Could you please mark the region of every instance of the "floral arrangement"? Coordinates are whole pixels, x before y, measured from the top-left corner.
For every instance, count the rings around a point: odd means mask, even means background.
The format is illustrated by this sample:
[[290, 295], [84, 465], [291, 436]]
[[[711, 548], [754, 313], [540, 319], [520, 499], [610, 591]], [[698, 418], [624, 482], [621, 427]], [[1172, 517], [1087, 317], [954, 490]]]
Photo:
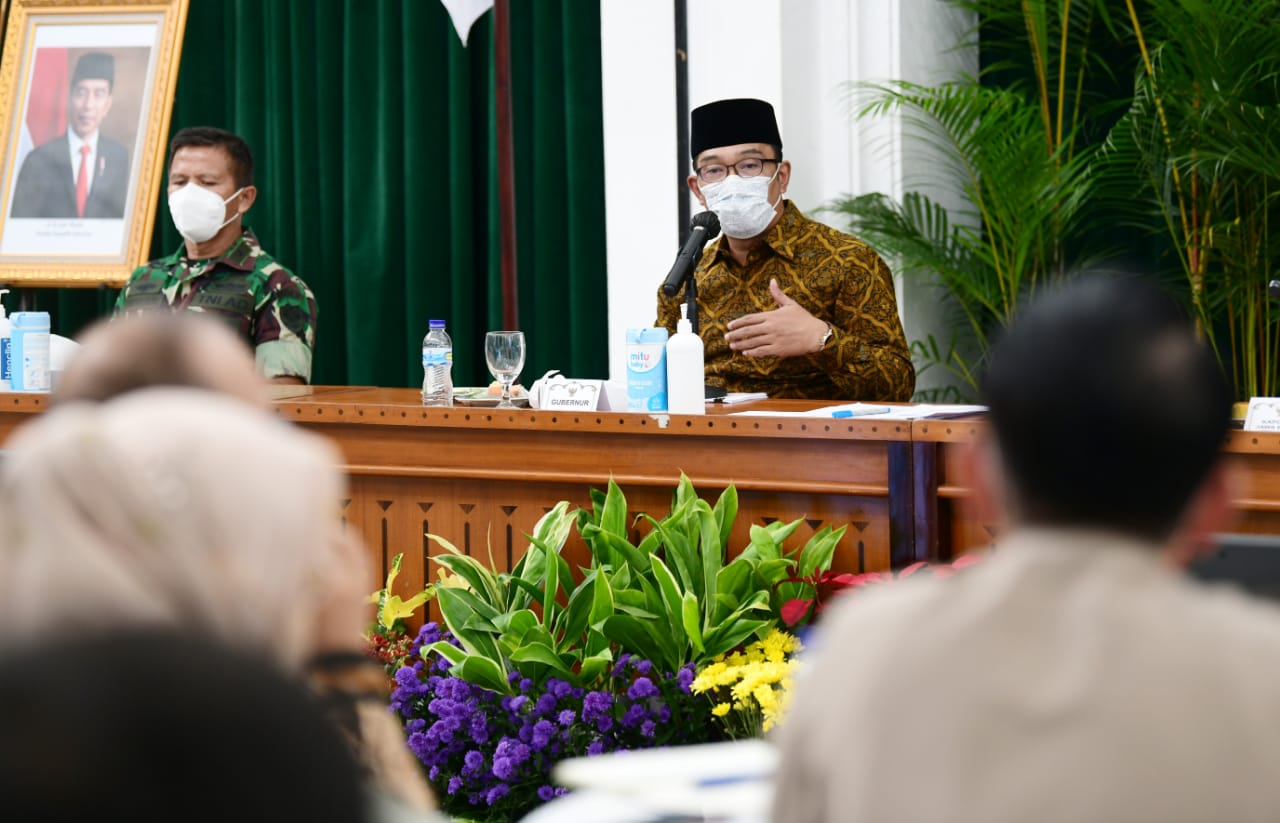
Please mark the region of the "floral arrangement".
[[759, 737], [773, 728], [784, 713], [796, 662], [795, 656], [803, 647], [795, 636], [775, 628], [763, 639], [750, 644], [740, 651], [720, 656], [696, 674], [691, 687], [692, 693], [707, 696], [711, 701], [710, 713], [720, 724], [727, 737], [734, 739]]
[[[749, 543], [730, 561], [727, 542], [737, 510], [736, 491], [730, 486], [713, 505], [699, 498], [683, 475], [667, 516], [629, 515], [621, 490], [611, 482], [606, 493], [593, 490], [590, 510], [570, 510], [564, 501], [545, 514], [529, 537], [530, 543], [513, 570], [500, 573], [436, 535], [427, 535], [446, 551], [432, 559], [442, 567], [440, 581], [409, 601], [389, 594], [400, 565], [396, 557], [385, 588], [370, 599], [380, 607], [368, 639], [393, 680], [392, 707], [403, 720], [410, 748], [421, 762], [445, 812], [463, 820], [515, 820], [560, 793], [550, 780], [552, 767], [562, 759], [620, 750], [760, 736], [781, 718], [800, 641], [790, 633], [816, 618], [835, 591], [871, 584], [874, 575], [833, 575], [828, 568], [844, 529], [821, 529], [796, 551], [783, 547], [801, 521], [752, 526]], [[574, 571], [560, 553], [574, 528], [592, 552], [590, 566]], [[405, 632], [405, 619], [434, 597], [444, 624], [427, 623], [414, 637]], [[649, 526], [634, 543], [637, 524]]]

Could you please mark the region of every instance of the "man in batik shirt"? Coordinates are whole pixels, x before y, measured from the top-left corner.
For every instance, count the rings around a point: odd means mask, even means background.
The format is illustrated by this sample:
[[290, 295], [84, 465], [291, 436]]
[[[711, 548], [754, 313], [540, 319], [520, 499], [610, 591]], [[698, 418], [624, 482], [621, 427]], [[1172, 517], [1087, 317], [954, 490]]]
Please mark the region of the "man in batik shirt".
[[135, 270], [120, 294], [114, 311], [119, 315], [159, 309], [196, 311], [223, 320], [254, 349], [256, 364], [266, 378], [277, 383], [305, 383], [310, 382], [317, 312], [316, 301], [308, 285], [267, 254], [242, 219], [256, 199], [257, 190], [253, 183], [253, 159], [249, 147], [241, 137], [217, 128], [199, 127], [180, 130], [171, 143], [168, 191], [170, 213], [185, 245], [168, 257], [157, 259]]
[[[707, 246], [696, 269], [699, 332], [705, 344], [706, 384], [732, 391], [763, 391], [774, 397], [856, 400], [908, 401], [914, 390], [915, 374], [897, 310], [892, 274], [877, 253], [858, 239], [805, 217], [784, 195], [789, 181], [790, 163], [782, 159], [782, 142], [771, 105], [755, 99], [730, 99], [702, 105], [691, 113], [691, 148], [694, 170], [687, 183], [702, 205], [718, 215], [723, 234]], [[684, 294], [668, 299], [659, 292], [657, 325], [675, 331]]]

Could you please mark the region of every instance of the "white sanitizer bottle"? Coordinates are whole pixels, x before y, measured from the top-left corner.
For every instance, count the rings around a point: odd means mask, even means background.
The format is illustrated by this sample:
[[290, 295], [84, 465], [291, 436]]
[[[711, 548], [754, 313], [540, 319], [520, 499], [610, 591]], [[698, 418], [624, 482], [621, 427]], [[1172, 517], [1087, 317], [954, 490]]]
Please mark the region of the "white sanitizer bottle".
[[693, 332], [691, 321], [687, 318], [687, 304], [681, 304], [682, 317], [678, 322], [676, 334], [669, 339], [666, 347], [668, 406], [668, 413], [675, 414], [704, 415], [705, 411], [704, 345], [699, 335]]

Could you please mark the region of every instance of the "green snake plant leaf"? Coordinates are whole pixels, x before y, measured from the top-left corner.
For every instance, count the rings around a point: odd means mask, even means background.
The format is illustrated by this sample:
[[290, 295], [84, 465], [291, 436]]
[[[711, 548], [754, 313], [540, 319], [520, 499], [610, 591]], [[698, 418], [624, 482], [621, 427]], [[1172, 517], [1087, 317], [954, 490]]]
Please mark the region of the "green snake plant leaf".
[[705, 653], [702, 637], [701, 626], [701, 607], [695, 594], [687, 591], [683, 594], [681, 602], [681, 617], [684, 629], [689, 642], [697, 653], [701, 655]]
[[652, 570], [662, 601], [667, 629], [671, 633], [674, 644], [683, 651], [686, 643], [686, 633], [683, 615], [683, 593], [675, 577], [660, 558], [654, 557], [652, 566]]
[[675, 671], [682, 663], [681, 656], [675, 648], [670, 638], [659, 632], [652, 621], [642, 620], [627, 614], [615, 614], [607, 619], [603, 626], [603, 633], [613, 641], [669, 671]]
[[[437, 594], [437, 602], [444, 620], [450, 631], [468, 652], [487, 657], [496, 661], [501, 658], [494, 635], [497, 630], [492, 624], [490, 619], [476, 614], [476, 604], [483, 602], [473, 594], [461, 589], [450, 587], [442, 587]], [[477, 621], [488, 624], [488, 630], [475, 627]]]
[[824, 572], [830, 568], [835, 548], [846, 532], [848, 527], [843, 525], [837, 530], [828, 525], [816, 533], [802, 548], [799, 555], [799, 575], [806, 577], [818, 572]]
[[735, 485], [729, 485], [722, 493], [713, 508], [713, 513], [719, 529], [719, 545], [728, 546], [732, 528], [737, 515], [739, 502]]
[[506, 602], [505, 593], [497, 574], [477, 560], [460, 551], [449, 541], [436, 535], [429, 533], [425, 536], [446, 550], [447, 554], [437, 555], [430, 559], [462, 578], [474, 592], [495, 607], [504, 607]]

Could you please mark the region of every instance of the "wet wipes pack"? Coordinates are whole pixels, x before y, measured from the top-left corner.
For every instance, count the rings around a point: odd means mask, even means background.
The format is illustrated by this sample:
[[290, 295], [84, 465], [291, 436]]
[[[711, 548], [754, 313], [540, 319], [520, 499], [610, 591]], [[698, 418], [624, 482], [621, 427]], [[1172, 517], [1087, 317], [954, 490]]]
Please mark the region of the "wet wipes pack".
[[627, 410], [637, 412], [667, 412], [666, 362], [665, 355], [668, 332], [666, 328], [633, 328], [626, 331], [627, 341]]
[[15, 312], [11, 316], [10, 364], [12, 391], [45, 392], [50, 391], [50, 316], [48, 312]]

